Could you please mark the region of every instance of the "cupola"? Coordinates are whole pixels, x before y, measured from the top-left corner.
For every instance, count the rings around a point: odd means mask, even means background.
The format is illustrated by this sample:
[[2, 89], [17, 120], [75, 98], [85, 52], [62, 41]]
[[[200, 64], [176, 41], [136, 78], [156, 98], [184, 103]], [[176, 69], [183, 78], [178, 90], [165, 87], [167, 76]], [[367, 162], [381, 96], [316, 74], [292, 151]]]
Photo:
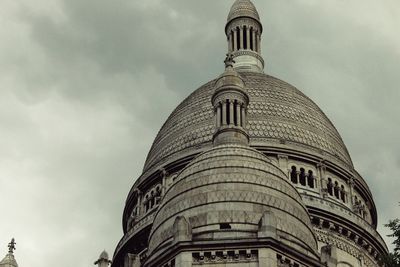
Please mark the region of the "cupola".
[[217, 80], [215, 84], [215, 91], [212, 97], [211, 101], [214, 108], [216, 130], [213, 137], [214, 145], [233, 143], [247, 145], [249, 141], [249, 137], [245, 129], [247, 107], [249, 103], [249, 99], [243, 80], [233, 67], [235, 63], [233, 59], [233, 54], [227, 54], [225, 61], [225, 71]]
[[0, 267], [18, 267], [18, 265], [16, 261], [13, 253], [16, 248], [15, 245], [16, 245], [14, 237], [8, 245], [8, 249], [9, 248], [8, 252], [1, 262], [0, 263]]
[[264, 68], [264, 61], [261, 55], [261, 37], [263, 29], [257, 9], [250, 0], [236, 0], [230, 10], [227, 20], [225, 31], [228, 43], [228, 51], [232, 54], [235, 61], [234, 68], [239, 71], [263, 72]]

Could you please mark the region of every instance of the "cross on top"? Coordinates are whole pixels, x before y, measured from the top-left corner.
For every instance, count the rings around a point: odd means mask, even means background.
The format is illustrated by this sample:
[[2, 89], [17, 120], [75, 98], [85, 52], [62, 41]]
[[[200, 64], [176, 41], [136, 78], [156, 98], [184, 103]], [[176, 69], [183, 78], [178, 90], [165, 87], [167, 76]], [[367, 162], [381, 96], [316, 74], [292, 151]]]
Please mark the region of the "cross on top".
[[16, 246], [15, 240], [13, 237], [11, 241], [8, 245], [9, 251], [9, 253], [13, 253], [14, 250], [16, 250], [15, 244]]

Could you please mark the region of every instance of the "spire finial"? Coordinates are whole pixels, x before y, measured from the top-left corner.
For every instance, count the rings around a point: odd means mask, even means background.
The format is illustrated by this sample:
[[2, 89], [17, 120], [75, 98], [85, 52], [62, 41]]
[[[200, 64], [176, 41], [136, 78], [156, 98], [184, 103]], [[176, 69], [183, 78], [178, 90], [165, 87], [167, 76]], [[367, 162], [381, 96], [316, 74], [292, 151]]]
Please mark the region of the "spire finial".
[[16, 250], [16, 243], [14, 238], [13, 237], [11, 241], [8, 245], [9, 251], [9, 253], [13, 254], [13, 251]]

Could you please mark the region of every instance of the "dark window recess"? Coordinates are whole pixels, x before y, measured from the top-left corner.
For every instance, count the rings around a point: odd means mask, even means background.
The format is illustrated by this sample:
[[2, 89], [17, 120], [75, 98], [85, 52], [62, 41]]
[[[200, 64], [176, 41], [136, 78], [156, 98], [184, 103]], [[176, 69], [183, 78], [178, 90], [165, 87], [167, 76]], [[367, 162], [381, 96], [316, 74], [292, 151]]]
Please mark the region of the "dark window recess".
[[220, 229], [226, 230], [227, 229], [232, 229], [231, 225], [228, 223], [220, 223]]
[[234, 114], [234, 125], [237, 126], [238, 126], [238, 121], [237, 106], [238, 104], [236, 100], [235, 99], [234, 106], [234, 110], [233, 108]]
[[332, 197], [333, 193], [333, 184], [331, 178], [328, 178], [328, 182], [327, 187], [329, 195], [331, 195]]
[[295, 166], [292, 166], [292, 170], [290, 175], [291, 177], [291, 182], [297, 184], [298, 180], [297, 182], [297, 171]]
[[243, 49], [248, 49], [248, 47], [247, 42], [248, 44], [247, 35], [247, 28], [245, 25], [243, 28], [243, 42], [244, 46]]
[[310, 170], [309, 169], [308, 176], [308, 183], [309, 187], [314, 188], [314, 181], [313, 172]]
[[233, 51], [235, 48], [234, 41], [235, 43], [234, 37], [234, 33], [235, 32], [231, 31], [231, 39], [230, 37], [231, 41], [231, 46]]
[[303, 186], [306, 186], [306, 176], [304, 168], [301, 168], [300, 170], [300, 174], [299, 176], [300, 180], [300, 184]]
[[236, 29], [236, 36], [237, 46], [237, 50], [241, 49], [240, 34], [240, 29], [238, 26]]
[[229, 100], [227, 100], [226, 103], [226, 112], [227, 110], [226, 115], [227, 126], [228, 125], [229, 125], [233, 122], [230, 122], [230, 107]]
[[255, 49], [254, 48], [253, 37], [254, 31], [253, 33], [253, 28], [250, 28], [250, 41], [249, 39], [250, 43], [250, 49], [254, 51]]
[[338, 182], [335, 182], [334, 190], [334, 194], [337, 199], [339, 199], [340, 198], [339, 193], [339, 187]]

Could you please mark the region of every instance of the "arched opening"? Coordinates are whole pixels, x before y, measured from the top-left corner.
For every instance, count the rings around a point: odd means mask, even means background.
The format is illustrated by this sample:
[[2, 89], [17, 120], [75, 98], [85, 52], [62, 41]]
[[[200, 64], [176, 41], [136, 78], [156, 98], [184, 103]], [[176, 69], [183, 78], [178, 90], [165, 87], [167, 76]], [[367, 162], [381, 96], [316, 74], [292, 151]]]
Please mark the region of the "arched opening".
[[290, 175], [291, 179], [291, 182], [295, 184], [297, 184], [298, 183], [297, 178], [297, 171], [295, 166], [292, 166]]
[[299, 177], [300, 183], [302, 186], [306, 186], [306, 176], [304, 168], [300, 168], [300, 173]]
[[229, 125], [233, 122], [230, 121], [230, 101], [228, 100], [226, 100], [226, 104], [225, 102], [226, 108], [227, 113], [226, 111], [226, 117], [227, 125]]
[[315, 187], [314, 182], [314, 178], [313, 173], [310, 169], [308, 172], [308, 178], [307, 176], [308, 182], [308, 184], [310, 188], [314, 188]]
[[328, 182], [327, 187], [329, 195], [333, 196], [333, 186], [332, 179], [330, 178], [328, 178]]
[[248, 45], [247, 34], [247, 26], [244, 26], [243, 29], [243, 47], [244, 45], [243, 49], [248, 49]]
[[237, 50], [241, 49], [240, 34], [240, 29], [238, 26], [236, 29], [236, 38]]
[[254, 51], [254, 41], [253, 43], [254, 39], [253, 37], [254, 32], [252, 26], [250, 29], [250, 41], [249, 39], [250, 43], [250, 49]]
[[234, 33], [235, 32], [231, 31], [230, 36], [231, 46], [233, 52], [235, 50], [235, 46]]
[[219, 125], [222, 125], [223, 123], [223, 116], [222, 107], [222, 103], [218, 103], [218, 109], [220, 109], [219, 116], [219, 121], [220, 119], [219, 123], [220, 121]]

